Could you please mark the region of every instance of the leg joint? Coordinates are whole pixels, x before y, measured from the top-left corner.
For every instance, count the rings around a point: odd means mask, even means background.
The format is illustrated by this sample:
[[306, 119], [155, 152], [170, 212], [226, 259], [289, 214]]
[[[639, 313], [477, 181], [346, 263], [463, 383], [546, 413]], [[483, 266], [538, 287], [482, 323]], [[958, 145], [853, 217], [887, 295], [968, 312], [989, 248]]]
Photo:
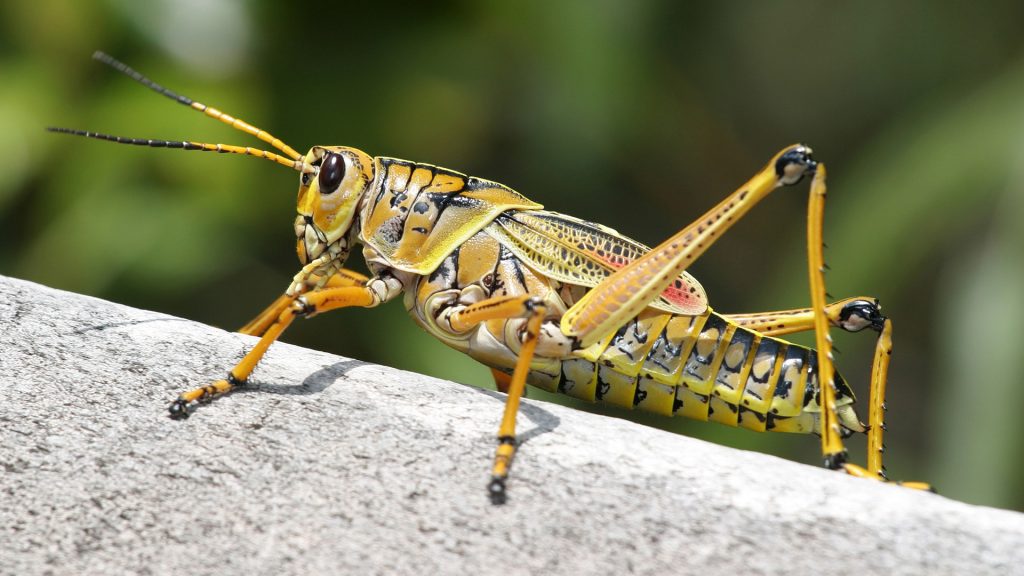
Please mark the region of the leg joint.
[[881, 308], [877, 299], [855, 299], [845, 303], [839, 313], [838, 326], [844, 330], [851, 332], [856, 332], [868, 327], [880, 333], [887, 318], [881, 312]]
[[526, 311], [535, 314], [543, 314], [546, 312], [547, 308], [542, 298], [536, 296], [532, 296], [524, 301], [523, 304]]
[[308, 300], [305, 296], [301, 296], [296, 298], [292, 305], [292, 312], [295, 317], [307, 317], [311, 315], [316, 311], [316, 307], [308, 301]]

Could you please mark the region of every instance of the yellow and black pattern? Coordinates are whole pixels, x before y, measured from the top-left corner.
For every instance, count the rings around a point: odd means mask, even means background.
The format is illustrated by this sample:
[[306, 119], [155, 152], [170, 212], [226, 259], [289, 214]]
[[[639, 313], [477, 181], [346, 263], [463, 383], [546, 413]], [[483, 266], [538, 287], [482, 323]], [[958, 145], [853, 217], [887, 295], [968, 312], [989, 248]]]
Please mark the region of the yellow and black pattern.
[[360, 232], [361, 240], [378, 252], [390, 267], [418, 274], [429, 274], [452, 252], [504, 211], [538, 209], [543, 207], [503, 185], [434, 166], [389, 158], [375, 158], [375, 180], [361, 211], [362, 224]]
[[[650, 306], [597, 345], [582, 349], [557, 331], [557, 316], [572, 305], [583, 287], [556, 282], [548, 270], [535, 270], [534, 261], [521, 259], [507, 241], [492, 232], [499, 224], [494, 222], [447, 255], [434, 272], [416, 282], [415, 295], [405, 303], [416, 322], [445, 343], [500, 371], [510, 371], [517, 359], [522, 318], [488, 321], [470, 332], [452, 331], [441, 320], [445, 310], [483, 299], [534, 294], [548, 303], [550, 317], [526, 381], [532, 386], [589, 401], [747, 428], [758, 431], [817, 432], [820, 409], [817, 354], [813, 350], [746, 328], [709, 309], [701, 315], [670, 314]], [[843, 425], [849, 430], [864, 431], [852, 408], [853, 392], [837, 373], [837, 404]], [[507, 222], [512, 216], [506, 213], [498, 218]]]
[[[785, 147], [749, 180], [701, 216], [652, 249], [601, 226], [549, 211], [505, 186], [427, 164], [377, 157], [344, 146], [314, 146], [303, 156], [276, 137], [244, 121], [166, 89], [109, 56], [98, 52], [95, 58], [157, 92], [269, 144], [282, 154], [243, 146], [121, 137], [60, 127], [51, 130], [124, 144], [248, 155], [272, 161], [300, 172], [295, 221], [296, 250], [302, 264], [282, 296], [243, 329], [261, 339], [220, 381], [182, 393], [169, 407], [172, 418], [186, 418], [197, 403], [245, 383], [269, 347], [295, 319], [345, 307], [374, 307], [404, 295], [406, 307], [417, 322], [431, 334], [503, 374], [507, 396], [488, 492], [496, 504], [505, 501], [505, 484], [516, 448], [515, 420], [525, 383], [585, 399], [758, 430], [821, 433], [825, 465], [857, 476], [885, 480], [881, 459], [885, 388], [893, 329], [872, 298], [826, 304], [822, 247], [826, 170], [803, 144]], [[808, 211], [808, 267], [812, 307], [807, 309], [723, 317], [710, 310], [703, 288], [685, 271], [727, 230], [773, 190], [798, 183], [807, 175], [812, 178]], [[871, 384], [868, 468], [847, 464], [841, 433], [867, 430], [853, 412], [853, 392], [832, 367], [829, 323], [853, 332], [869, 326], [879, 332]], [[371, 277], [351, 276], [342, 269], [354, 243], [361, 242]], [[774, 337], [798, 330], [814, 330], [818, 352]]]
[[[765, 336], [732, 323], [712, 311], [700, 316], [678, 316], [650, 311], [632, 320], [605, 343], [599, 353], [588, 350], [590, 358], [569, 358], [561, 361], [561, 376], [554, 388], [549, 373], [530, 380], [531, 384], [589, 401], [599, 401], [627, 408], [637, 408], [668, 416], [678, 416], [742, 427], [758, 431], [816, 432], [820, 393], [816, 352], [812, 349]], [[838, 372], [835, 379], [837, 404], [842, 424], [850, 431], [864, 431], [852, 409], [855, 395]]]

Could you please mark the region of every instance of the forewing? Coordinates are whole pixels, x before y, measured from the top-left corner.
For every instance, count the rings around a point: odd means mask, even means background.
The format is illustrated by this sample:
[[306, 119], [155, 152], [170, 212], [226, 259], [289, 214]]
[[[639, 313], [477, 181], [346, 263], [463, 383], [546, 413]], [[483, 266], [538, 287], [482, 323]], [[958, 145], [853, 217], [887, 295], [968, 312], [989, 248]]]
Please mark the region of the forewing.
[[[539, 271], [560, 282], [594, 287], [615, 271], [649, 251], [648, 247], [622, 235], [612, 229], [555, 212], [532, 210], [505, 212], [485, 229], [517, 256]], [[706, 294], [696, 279], [684, 272], [650, 306], [669, 312], [695, 316], [704, 312], [708, 305]]]

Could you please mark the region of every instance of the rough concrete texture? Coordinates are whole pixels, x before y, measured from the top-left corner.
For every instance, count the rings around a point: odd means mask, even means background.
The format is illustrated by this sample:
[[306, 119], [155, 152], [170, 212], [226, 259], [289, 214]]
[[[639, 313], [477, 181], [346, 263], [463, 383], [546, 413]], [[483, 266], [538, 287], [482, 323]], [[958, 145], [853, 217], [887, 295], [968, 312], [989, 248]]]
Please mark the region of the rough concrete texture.
[[503, 399], [499, 394], [284, 344], [274, 345], [248, 389], [199, 408], [188, 421], [170, 421], [165, 408], [180, 390], [218, 378], [255, 340], [184, 320], [0, 277], [0, 574], [30, 574], [720, 574], [1024, 574], [1024, 515], [958, 503], [935, 495], [862, 480], [768, 456], [739, 451], [613, 419], [528, 400], [521, 411], [522, 448], [513, 469], [508, 504], [491, 506], [484, 493]]

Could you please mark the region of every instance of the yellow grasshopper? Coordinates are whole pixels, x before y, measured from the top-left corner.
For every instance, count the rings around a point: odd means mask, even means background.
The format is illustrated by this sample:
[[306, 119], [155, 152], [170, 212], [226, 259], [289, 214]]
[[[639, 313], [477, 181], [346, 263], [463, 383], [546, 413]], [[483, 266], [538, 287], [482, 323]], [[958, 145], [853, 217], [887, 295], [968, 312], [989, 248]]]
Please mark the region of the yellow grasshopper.
[[[282, 296], [240, 330], [261, 339], [222, 380], [182, 393], [169, 407], [171, 417], [185, 419], [196, 404], [245, 384], [268, 348], [295, 319], [346, 307], [374, 307], [401, 296], [414, 321], [439, 340], [490, 367], [507, 398], [488, 490], [493, 502], [505, 502], [507, 477], [516, 450], [515, 421], [525, 384], [578, 398], [751, 429], [820, 434], [825, 465], [861, 477], [886, 480], [882, 460], [883, 413], [892, 328], [874, 298], [858, 297], [827, 304], [823, 277], [822, 232], [826, 171], [805, 145], [791, 145], [780, 151], [752, 178], [694, 222], [653, 249], [603, 226], [551, 211], [501, 184], [430, 165], [370, 155], [348, 146], [313, 146], [304, 156], [262, 129], [164, 88], [102, 52], [93, 56], [155, 91], [262, 140], [281, 153], [224, 144], [128, 138], [63, 128], [48, 130], [128, 144], [258, 156], [300, 172], [295, 230], [300, 269]], [[811, 308], [748, 314], [718, 314], [709, 307], [705, 291], [685, 269], [730, 227], [773, 190], [811, 177], [808, 234]], [[870, 328], [878, 332], [871, 382], [868, 425], [853, 412], [854, 393], [833, 367], [830, 325], [852, 332]], [[847, 463], [843, 438], [855, 432], [868, 433], [867, 467]], [[354, 246], [361, 245], [371, 278], [343, 268]], [[816, 349], [787, 342], [780, 335], [814, 330]]]

